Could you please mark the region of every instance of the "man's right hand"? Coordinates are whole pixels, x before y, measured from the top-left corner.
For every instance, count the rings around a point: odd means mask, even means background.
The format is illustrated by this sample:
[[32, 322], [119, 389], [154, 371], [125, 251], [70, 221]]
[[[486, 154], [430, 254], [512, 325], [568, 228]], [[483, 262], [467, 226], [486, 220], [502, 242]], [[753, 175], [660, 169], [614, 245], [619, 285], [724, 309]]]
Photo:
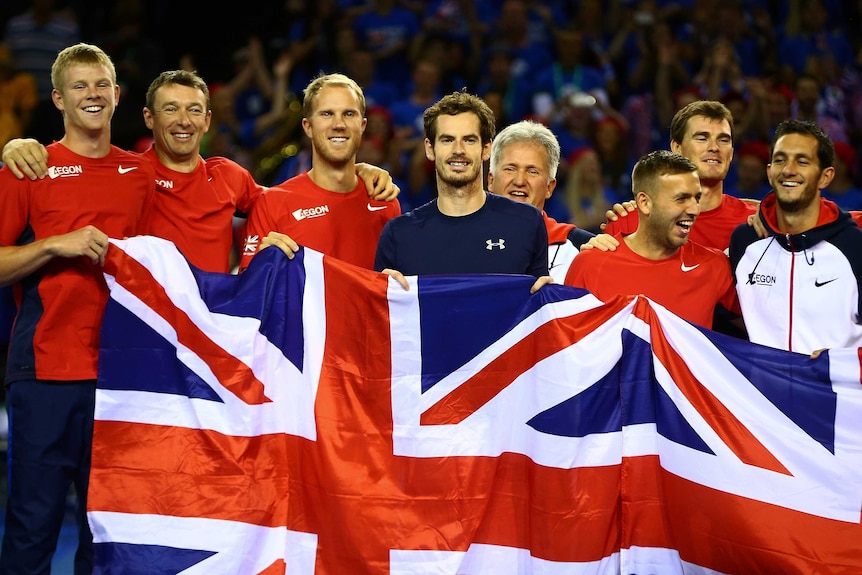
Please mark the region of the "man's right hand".
[[109, 245], [109, 237], [93, 225], [88, 225], [77, 230], [64, 234], [50, 237], [45, 240], [51, 254], [56, 257], [71, 258], [82, 256], [88, 258], [93, 264], [104, 265], [105, 256]]
[[394, 182], [390, 174], [387, 170], [371, 164], [365, 163], [356, 163], [355, 167], [357, 175], [365, 184], [369, 197], [378, 201], [390, 201], [395, 199], [400, 192], [400, 188]]
[[760, 218], [759, 214], [755, 213], [748, 216], [747, 221], [748, 225], [752, 226], [755, 230], [759, 238], [765, 238], [769, 237], [769, 233]]
[[287, 255], [288, 259], [292, 260], [299, 249], [298, 243], [288, 235], [272, 231], [268, 233], [266, 237], [261, 242], [258, 252], [264, 248], [270, 246], [275, 246], [282, 250]]
[[405, 291], [409, 291], [409, 285], [404, 275], [400, 271], [389, 268], [385, 268], [387, 269], [383, 269], [381, 273], [383, 273], [393, 278], [396, 282], [400, 284]]
[[30, 180], [43, 179], [47, 174], [48, 170], [47, 165], [48, 153], [45, 147], [35, 139], [30, 138], [24, 139], [19, 138], [8, 141], [2, 150], [2, 160], [19, 180], [27, 176]]
[[619, 241], [613, 236], [602, 233], [603, 234], [598, 234], [585, 243], [580, 246], [579, 251], [582, 251], [590, 249], [598, 249], [601, 251], [616, 251], [616, 249], [619, 245]]
[[[615, 203], [612, 207], [612, 209], [606, 211], [606, 218], [608, 222], [617, 221], [621, 217], [625, 217], [629, 215], [629, 213], [636, 211], [636, 203], [632, 200], [621, 203]], [[607, 224], [607, 223], [600, 225], [602, 230]]]

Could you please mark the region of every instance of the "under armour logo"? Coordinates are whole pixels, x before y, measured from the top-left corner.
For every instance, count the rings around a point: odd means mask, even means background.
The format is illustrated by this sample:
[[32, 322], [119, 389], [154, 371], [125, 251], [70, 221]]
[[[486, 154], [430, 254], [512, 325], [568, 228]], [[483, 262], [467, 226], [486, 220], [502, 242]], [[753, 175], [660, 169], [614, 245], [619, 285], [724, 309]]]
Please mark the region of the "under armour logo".
[[486, 242], [486, 250], [492, 250], [495, 246], [501, 249], [505, 249], [505, 240], [500, 238], [497, 242], [493, 242], [490, 238]]

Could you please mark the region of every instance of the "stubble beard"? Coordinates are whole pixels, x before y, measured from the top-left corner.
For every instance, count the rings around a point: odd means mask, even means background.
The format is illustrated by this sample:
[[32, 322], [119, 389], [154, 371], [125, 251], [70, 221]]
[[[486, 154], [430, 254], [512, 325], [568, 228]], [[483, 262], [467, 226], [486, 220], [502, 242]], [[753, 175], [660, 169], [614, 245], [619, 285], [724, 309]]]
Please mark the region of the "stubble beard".
[[446, 162], [441, 162], [441, 165], [438, 167], [437, 172], [440, 181], [449, 187], [456, 190], [470, 188], [481, 175], [474, 170], [458, 173], [454, 173], [450, 171]]
[[328, 147], [328, 142], [325, 142], [322, 146], [318, 147], [316, 151], [322, 160], [333, 166], [341, 167], [347, 164], [352, 160], [354, 160], [358, 149], [358, 145], [351, 145], [350, 148], [341, 153], [333, 153]]
[[806, 185], [805, 189], [802, 195], [795, 199], [786, 199], [776, 192], [776, 202], [779, 208], [786, 213], [796, 213], [804, 210], [811, 206], [817, 199], [816, 189], [812, 190], [810, 186]]

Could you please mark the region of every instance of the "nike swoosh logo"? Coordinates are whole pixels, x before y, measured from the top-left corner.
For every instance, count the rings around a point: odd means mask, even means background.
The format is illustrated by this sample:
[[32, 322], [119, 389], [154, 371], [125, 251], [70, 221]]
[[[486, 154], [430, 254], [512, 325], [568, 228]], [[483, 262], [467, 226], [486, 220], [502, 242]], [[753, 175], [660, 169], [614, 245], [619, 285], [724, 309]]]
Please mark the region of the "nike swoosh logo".
[[838, 278], [834, 278], [823, 282], [819, 282], [818, 280], [815, 280], [815, 287], [820, 287], [829, 283], [836, 281]]
[[368, 205], [367, 203], [367, 209], [372, 212], [383, 210], [387, 208], [389, 206], [373, 206], [369, 203]]
[[685, 264], [681, 264], [681, 270], [684, 272], [688, 272], [693, 270], [699, 267], [699, 263], [693, 266], [686, 266]]
[[118, 172], [121, 174], [125, 174], [132, 171], [137, 169], [137, 167], [132, 167], [124, 168], [120, 165], [119, 167], [118, 165]]

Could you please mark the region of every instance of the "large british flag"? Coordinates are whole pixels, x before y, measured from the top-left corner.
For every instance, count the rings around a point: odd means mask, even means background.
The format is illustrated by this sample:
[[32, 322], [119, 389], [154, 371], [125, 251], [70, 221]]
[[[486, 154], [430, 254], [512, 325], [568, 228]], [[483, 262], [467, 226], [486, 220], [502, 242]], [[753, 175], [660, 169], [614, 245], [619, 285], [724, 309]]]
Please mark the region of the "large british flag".
[[603, 303], [583, 291], [551, 284], [531, 297], [529, 277], [477, 276], [412, 278], [409, 292], [382, 276], [303, 250], [290, 262], [277, 249], [263, 250], [241, 276], [203, 273], [190, 267], [171, 244], [154, 238], [134, 238], [112, 244], [105, 267], [111, 295], [103, 327], [89, 510], [96, 545], [98, 573], [195, 574], [691, 574], [862, 573], [862, 391], [858, 350], [832, 350], [815, 359], [745, 343], [691, 326], [642, 296]]

